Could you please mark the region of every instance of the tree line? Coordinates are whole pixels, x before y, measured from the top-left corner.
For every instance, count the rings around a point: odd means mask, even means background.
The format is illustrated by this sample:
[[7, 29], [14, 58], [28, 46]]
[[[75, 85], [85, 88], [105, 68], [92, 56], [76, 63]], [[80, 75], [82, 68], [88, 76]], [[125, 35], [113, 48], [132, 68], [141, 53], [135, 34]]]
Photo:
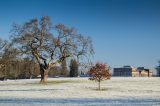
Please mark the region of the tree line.
[[[9, 64], [3, 63], [6, 61], [1, 59], [0, 62], [1, 66], [0, 67], [0, 78], [5, 78], [2, 80], [9, 79], [28, 79], [37, 78], [40, 73], [38, 64], [34, 61], [32, 60], [28, 60], [30, 59], [26, 58], [22, 60], [18, 59], [20, 60], [13, 60], [9, 62], [11, 63], [7, 63]], [[49, 74], [50, 77], [60, 77], [58, 76], [67, 77], [77, 77], [79, 74], [78, 69], [78, 65], [77, 61], [72, 59], [70, 62], [69, 70], [68, 68], [67, 70], [67, 65], [65, 64], [60, 65], [62, 66], [53, 67], [50, 69]], [[5, 64], [7, 65], [2, 65]]]

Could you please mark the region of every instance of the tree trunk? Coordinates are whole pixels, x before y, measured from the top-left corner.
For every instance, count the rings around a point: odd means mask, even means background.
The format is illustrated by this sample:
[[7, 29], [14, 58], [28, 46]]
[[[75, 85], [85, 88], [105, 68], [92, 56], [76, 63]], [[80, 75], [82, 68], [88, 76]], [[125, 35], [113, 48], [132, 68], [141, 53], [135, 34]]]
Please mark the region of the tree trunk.
[[100, 90], [100, 81], [98, 81], [98, 90]]
[[32, 79], [32, 75], [30, 75], [30, 79]]
[[47, 83], [48, 75], [48, 69], [44, 69], [44, 68], [41, 64], [40, 66], [40, 70], [41, 78], [40, 83], [46, 84]]
[[45, 70], [44, 73], [44, 83], [47, 83], [48, 77], [48, 70]]
[[141, 71], [139, 71], [139, 77], [143, 76], [141, 75]]

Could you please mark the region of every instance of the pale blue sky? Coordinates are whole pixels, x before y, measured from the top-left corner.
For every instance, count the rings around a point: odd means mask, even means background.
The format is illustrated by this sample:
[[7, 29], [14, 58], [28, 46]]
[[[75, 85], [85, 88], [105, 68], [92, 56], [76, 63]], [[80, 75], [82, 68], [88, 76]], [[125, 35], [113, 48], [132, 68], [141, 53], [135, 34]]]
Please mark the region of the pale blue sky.
[[157, 64], [157, 62], [160, 58], [160, 51], [159, 47], [160, 43], [160, 0], [0, 0], [0, 37], [7, 39], [9, 38], [9, 32], [11, 28], [11, 25], [13, 22], [21, 24], [35, 17], [39, 18], [44, 15], [52, 17], [53, 24], [62, 23], [70, 27], [75, 27], [79, 32], [83, 34], [91, 37], [93, 41], [95, 52], [94, 61], [101, 61], [106, 62], [112, 67], [120, 67], [124, 65], [129, 65], [137, 67], [142, 66], [153, 69]]

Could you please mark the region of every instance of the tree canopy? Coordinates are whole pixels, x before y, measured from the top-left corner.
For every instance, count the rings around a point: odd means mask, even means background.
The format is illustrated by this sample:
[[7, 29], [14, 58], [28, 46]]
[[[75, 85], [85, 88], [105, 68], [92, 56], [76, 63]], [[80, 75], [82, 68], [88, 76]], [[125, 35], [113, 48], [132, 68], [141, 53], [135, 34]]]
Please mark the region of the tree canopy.
[[74, 28], [69, 28], [62, 24], [53, 25], [49, 16], [43, 16], [40, 20], [36, 19], [32, 19], [29, 21], [21, 25], [15, 24], [13, 24], [13, 27], [11, 31], [11, 35], [12, 43], [20, 50], [22, 54], [28, 55], [32, 55], [37, 61], [39, 63], [41, 72], [42, 72], [44, 73], [40, 76], [45, 76], [44, 72], [48, 72], [46, 70], [50, 69], [53, 66], [58, 63], [60, 63], [65, 59], [69, 57], [75, 57], [79, 58], [80, 57], [89, 56], [94, 53], [91, 39], [88, 37], [83, 36], [82, 34], [78, 34]]
[[99, 63], [95, 63], [97, 64], [91, 68], [90, 69], [88, 72], [90, 74], [91, 78], [89, 78], [89, 80], [93, 80], [98, 81], [99, 85], [99, 91], [100, 89], [100, 83], [101, 81], [110, 79], [111, 75], [109, 72], [110, 68], [109, 70], [109, 66], [108, 68], [106, 64]]

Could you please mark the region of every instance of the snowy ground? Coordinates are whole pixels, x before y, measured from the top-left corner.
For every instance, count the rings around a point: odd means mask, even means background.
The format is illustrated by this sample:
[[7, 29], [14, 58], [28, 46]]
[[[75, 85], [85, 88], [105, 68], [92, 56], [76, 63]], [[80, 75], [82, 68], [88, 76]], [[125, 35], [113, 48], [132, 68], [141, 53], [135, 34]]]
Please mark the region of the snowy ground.
[[90, 81], [86, 78], [57, 78], [49, 79], [49, 83], [47, 85], [43, 85], [39, 84], [39, 79], [25, 80], [16, 80], [0, 81], [0, 106], [55, 106], [79, 106], [83, 105], [92, 106], [118, 106], [116, 105], [123, 106], [160, 106], [160, 78], [137, 78], [139, 77], [134, 78], [112, 77], [111, 80], [105, 81], [103, 81], [101, 85], [102, 89], [101, 91], [97, 91], [97, 83], [93, 81]]

